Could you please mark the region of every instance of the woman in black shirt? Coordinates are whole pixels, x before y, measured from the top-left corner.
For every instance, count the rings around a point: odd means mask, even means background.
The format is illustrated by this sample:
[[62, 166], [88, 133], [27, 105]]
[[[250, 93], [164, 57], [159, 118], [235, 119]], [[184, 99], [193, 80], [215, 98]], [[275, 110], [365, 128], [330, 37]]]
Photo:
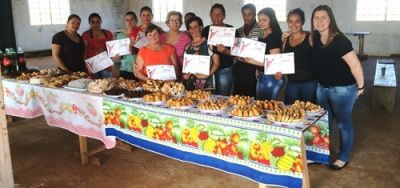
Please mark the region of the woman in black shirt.
[[285, 39], [283, 46], [283, 52], [285, 53], [294, 52], [295, 62], [295, 74], [287, 74], [288, 82], [286, 87], [285, 102], [287, 104], [293, 104], [297, 100], [315, 102], [316, 87], [316, 83], [314, 75], [311, 52], [311, 43], [310, 33], [303, 31], [302, 27], [303, 27], [305, 20], [304, 12], [299, 8], [297, 8], [292, 10], [288, 13], [287, 20], [290, 36]]
[[84, 60], [84, 51], [85, 49], [83, 41], [81, 37], [77, 32], [80, 26], [81, 20], [79, 16], [75, 14], [71, 14], [68, 18], [66, 30], [57, 33], [53, 36], [52, 41], [52, 55], [55, 62], [60, 70], [64, 72], [69, 73], [79, 71], [87, 72]]
[[324, 108], [328, 110], [329, 116], [329, 123], [330, 133], [332, 133], [333, 119], [335, 119], [340, 131], [340, 152], [337, 159], [329, 166], [333, 169], [339, 170], [349, 163], [353, 140], [352, 111], [355, 102], [359, 95], [363, 94], [364, 88], [364, 78], [361, 65], [352, 47], [351, 43], [342, 32], [338, 28], [331, 8], [326, 5], [320, 5], [313, 10], [312, 17], [312, 30], [314, 35], [313, 42], [313, 48], [312, 52], [316, 70], [316, 78], [318, 82], [317, 91], [317, 102]]
[[[258, 22], [263, 34], [259, 41], [266, 43], [266, 49], [265, 54], [280, 54], [282, 45], [281, 37], [282, 33], [274, 11], [272, 8], [264, 8], [258, 12]], [[257, 99], [262, 100], [271, 100], [276, 99], [282, 86], [283, 86], [284, 82], [282, 73], [278, 72], [274, 75], [264, 75], [264, 62], [258, 62], [251, 58], [245, 58], [244, 62], [259, 66], [257, 69], [256, 76], [258, 79], [256, 89], [256, 93]]]

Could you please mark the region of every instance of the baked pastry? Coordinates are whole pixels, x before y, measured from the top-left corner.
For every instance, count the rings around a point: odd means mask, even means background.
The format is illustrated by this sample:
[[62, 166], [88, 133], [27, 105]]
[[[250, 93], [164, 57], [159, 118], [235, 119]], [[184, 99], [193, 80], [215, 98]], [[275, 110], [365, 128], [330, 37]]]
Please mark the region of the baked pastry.
[[238, 106], [231, 110], [233, 111], [229, 112], [232, 114], [230, 115], [241, 117], [253, 117], [262, 115], [262, 110], [258, 108], [258, 107], [254, 105], [249, 105], [251, 106]]
[[162, 91], [161, 90], [161, 88], [164, 83], [163, 81], [157, 80], [147, 80], [142, 86], [145, 91], [156, 92]]
[[284, 106], [283, 102], [279, 101], [272, 100], [268, 101], [270, 100], [256, 100], [255, 103], [255, 105], [259, 108], [263, 110], [272, 110], [284, 108]]
[[155, 102], [166, 101], [171, 97], [167, 94], [165, 94], [161, 92], [156, 92], [154, 93], [148, 94], [143, 96], [143, 100], [146, 102]]
[[194, 91], [190, 91], [186, 93], [186, 97], [187, 97], [193, 100], [203, 100], [207, 99], [211, 97], [211, 93], [210, 91], [198, 90], [192, 90]]
[[41, 75], [40, 74], [39, 72], [33, 72], [31, 73], [23, 73], [19, 76], [15, 78], [18, 80], [30, 80], [30, 78], [37, 76]]
[[102, 93], [107, 90], [111, 89], [113, 86], [112, 81], [109, 79], [99, 79], [89, 83], [88, 86], [88, 91], [91, 93]]
[[304, 109], [307, 112], [320, 112], [322, 110], [320, 105], [317, 105], [311, 102], [307, 101], [308, 102], [296, 100], [291, 106], [292, 107]]
[[143, 90], [129, 90], [124, 92], [124, 97], [128, 99], [138, 98], [142, 98], [145, 95], [149, 93]]
[[38, 85], [43, 83], [47, 77], [45, 76], [41, 76], [41, 75], [39, 76], [35, 76], [30, 78], [29, 81], [31, 84], [36, 84]]
[[119, 96], [123, 94], [126, 90], [118, 87], [112, 87], [110, 90], [104, 91], [104, 94], [114, 96]]
[[296, 108], [290, 107], [289, 108], [277, 109], [271, 112], [268, 112], [267, 115], [268, 120], [280, 122], [285, 123], [299, 123], [304, 121], [305, 117], [305, 113], [304, 109], [300, 108]]
[[180, 98], [175, 98], [169, 99], [166, 103], [167, 106], [172, 107], [178, 108], [181, 107], [185, 107], [190, 106], [194, 104], [193, 100], [190, 99], [185, 97], [178, 97]]
[[117, 85], [120, 87], [128, 90], [132, 90], [136, 89], [136, 88], [141, 86], [141, 82], [134, 80], [125, 79], [121, 77], [117, 80]]
[[224, 100], [208, 100], [203, 102], [202, 102], [197, 105], [197, 108], [201, 110], [213, 111], [224, 110], [227, 108], [228, 108], [228, 102]]
[[185, 90], [185, 88], [183, 84], [178, 82], [166, 82], [166, 84], [165, 82], [161, 88], [161, 92], [172, 95], [177, 95], [182, 94]]
[[230, 96], [228, 99], [228, 101], [229, 103], [234, 105], [243, 106], [248, 105], [252, 103], [252, 98], [248, 96], [247, 96], [233, 95], [235, 96]]

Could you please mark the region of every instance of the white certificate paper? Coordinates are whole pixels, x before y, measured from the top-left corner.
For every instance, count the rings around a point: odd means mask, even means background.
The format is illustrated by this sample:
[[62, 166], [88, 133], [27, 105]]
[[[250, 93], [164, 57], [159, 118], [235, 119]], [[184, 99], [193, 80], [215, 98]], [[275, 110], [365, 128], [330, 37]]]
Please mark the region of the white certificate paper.
[[108, 53], [104, 51], [104, 52], [101, 53], [95, 56], [85, 60], [86, 64], [87, 64], [89, 69], [92, 73], [96, 73], [109, 67], [113, 65], [114, 64], [110, 57], [106, 54]]
[[140, 31], [139, 31], [136, 37], [136, 44], [135, 42], [134, 47], [139, 49], [147, 45], [148, 44], [148, 40], [147, 37], [146, 37], [144, 32]]
[[185, 73], [191, 73], [195, 74], [198, 73], [206, 75], [209, 75], [210, 71], [210, 56], [202, 55], [196, 55], [188, 54], [184, 54], [183, 63], [183, 67], [182, 72]]
[[108, 54], [109, 57], [113, 57], [118, 54], [121, 56], [130, 54], [129, 46], [130, 42], [130, 39], [128, 38], [124, 38], [126, 39], [122, 39], [109, 41], [106, 42], [106, 46]]
[[377, 62], [376, 66], [374, 82], [374, 86], [391, 87], [395, 87], [397, 86], [396, 81], [395, 69], [394, 64], [388, 63], [383, 63]]
[[214, 26], [210, 26], [210, 28], [208, 38], [208, 44], [211, 45], [216, 45], [221, 44], [227, 47], [229, 47], [233, 46], [235, 37], [235, 33], [236, 29], [231, 27], [224, 27]]
[[244, 38], [235, 38], [234, 46], [232, 47], [231, 51], [231, 55], [245, 58], [250, 57], [259, 62], [264, 62], [264, 58], [265, 54], [266, 44], [252, 39]]
[[173, 65], [152, 65], [150, 66], [146, 66], [147, 75], [149, 79], [156, 80], [176, 80], [176, 76], [175, 69]]
[[278, 72], [280, 72], [283, 74], [294, 74], [295, 72], [294, 58], [294, 54], [292, 51], [291, 53], [273, 54], [271, 54], [265, 55], [264, 66], [264, 74], [267, 75], [273, 75]]

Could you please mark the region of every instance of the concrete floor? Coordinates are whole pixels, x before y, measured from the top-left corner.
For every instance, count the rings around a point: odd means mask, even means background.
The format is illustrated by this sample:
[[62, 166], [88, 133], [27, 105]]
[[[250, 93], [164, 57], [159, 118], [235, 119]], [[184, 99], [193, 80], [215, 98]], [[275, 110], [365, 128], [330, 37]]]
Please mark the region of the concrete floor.
[[[130, 153], [116, 149], [108, 150], [100, 154], [101, 159], [106, 159], [102, 166], [86, 165], [81, 165], [79, 159], [73, 156], [73, 152], [79, 149], [77, 136], [63, 129], [47, 126], [42, 116], [41, 117], [32, 120], [18, 119], [9, 125], [9, 134], [14, 176], [17, 187], [94, 187], [98, 188], [119, 187], [123, 188], [128, 187], [233, 187], [241, 188], [248, 187], [258, 187], [257, 183], [241, 177], [224, 173], [216, 170], [185, 163], [177, 161], [136, 148]], [[340, 171], [329, 170], [325, 165], [309, 165], [311, 187], [321, 188], [326, 187], [347, 187], [351, 188], [358, 187], [385, 188], [400, 187], [400, 115], [399, 101], [396, 102], [394, 114], [390, 114], [381, 109], [372, 112], [372, 86], [375, 67], [375, 59], [371, 58], [363, 63], [366, 80], [366, 93], [358, 100], [353, 113], [353, 120], [355, 128], [355, 141], [352, 159], [349, 165]], [[51, 57], [42, 57], [40, 58], [28, 59], [28, 64], [40, 67], [51, 67]], [[102, 145], [99, 141], [89, 139], [89, 147]], [[397, 91], [397, 99], [399, 99], [400, 91]], [[397, 73], [400, 68], [397, 64]], [[337, 138], [332, 142], [337, 143]]]

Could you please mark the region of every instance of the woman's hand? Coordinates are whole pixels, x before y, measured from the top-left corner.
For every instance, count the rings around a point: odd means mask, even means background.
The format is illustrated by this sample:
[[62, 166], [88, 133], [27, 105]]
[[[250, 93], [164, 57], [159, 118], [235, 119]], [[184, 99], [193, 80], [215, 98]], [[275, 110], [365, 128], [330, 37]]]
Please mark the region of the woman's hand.
[[276, 72], [274, 76], [276, 80], [280, 80], [284, 77], [283, 76], [282, 72]]
[[118, 54], [115, 55], [115, 56], [111, 58], [114, 63], [119, 63], [121, 60], [121, 56]]
[[221, 54], [222, 53], [226, 54], [226, 47], [224, 45], [220, 44], [218, 44], [217, 47], [217, 52], [218, 50]]
[[283, 33], [282, 32], [281, 41], [285, 41], [291, 34], [291, 32], [289, 31], [287, 31]]
[[201, 79], [205, 79], [208, 78], [208, 75], [200, 74], [201, 73], [197, 73], [195, 74], [197, 78]]
[[359, 96], [364, 94], [364, 88], [362, 88], [362, 89], [357, 91], [357, 98], [359, 98]]
[[258, 69], [256, 69], [255, 76], [257, 80], [258, 80], [260, 76], [260, 71], [259, 73]]
[[190, 78], [191, 74], [192, 73], [184, 73], [186, 74], [182, 74], [184, 75], [182, 76], [184, 80], [188, 80]]

